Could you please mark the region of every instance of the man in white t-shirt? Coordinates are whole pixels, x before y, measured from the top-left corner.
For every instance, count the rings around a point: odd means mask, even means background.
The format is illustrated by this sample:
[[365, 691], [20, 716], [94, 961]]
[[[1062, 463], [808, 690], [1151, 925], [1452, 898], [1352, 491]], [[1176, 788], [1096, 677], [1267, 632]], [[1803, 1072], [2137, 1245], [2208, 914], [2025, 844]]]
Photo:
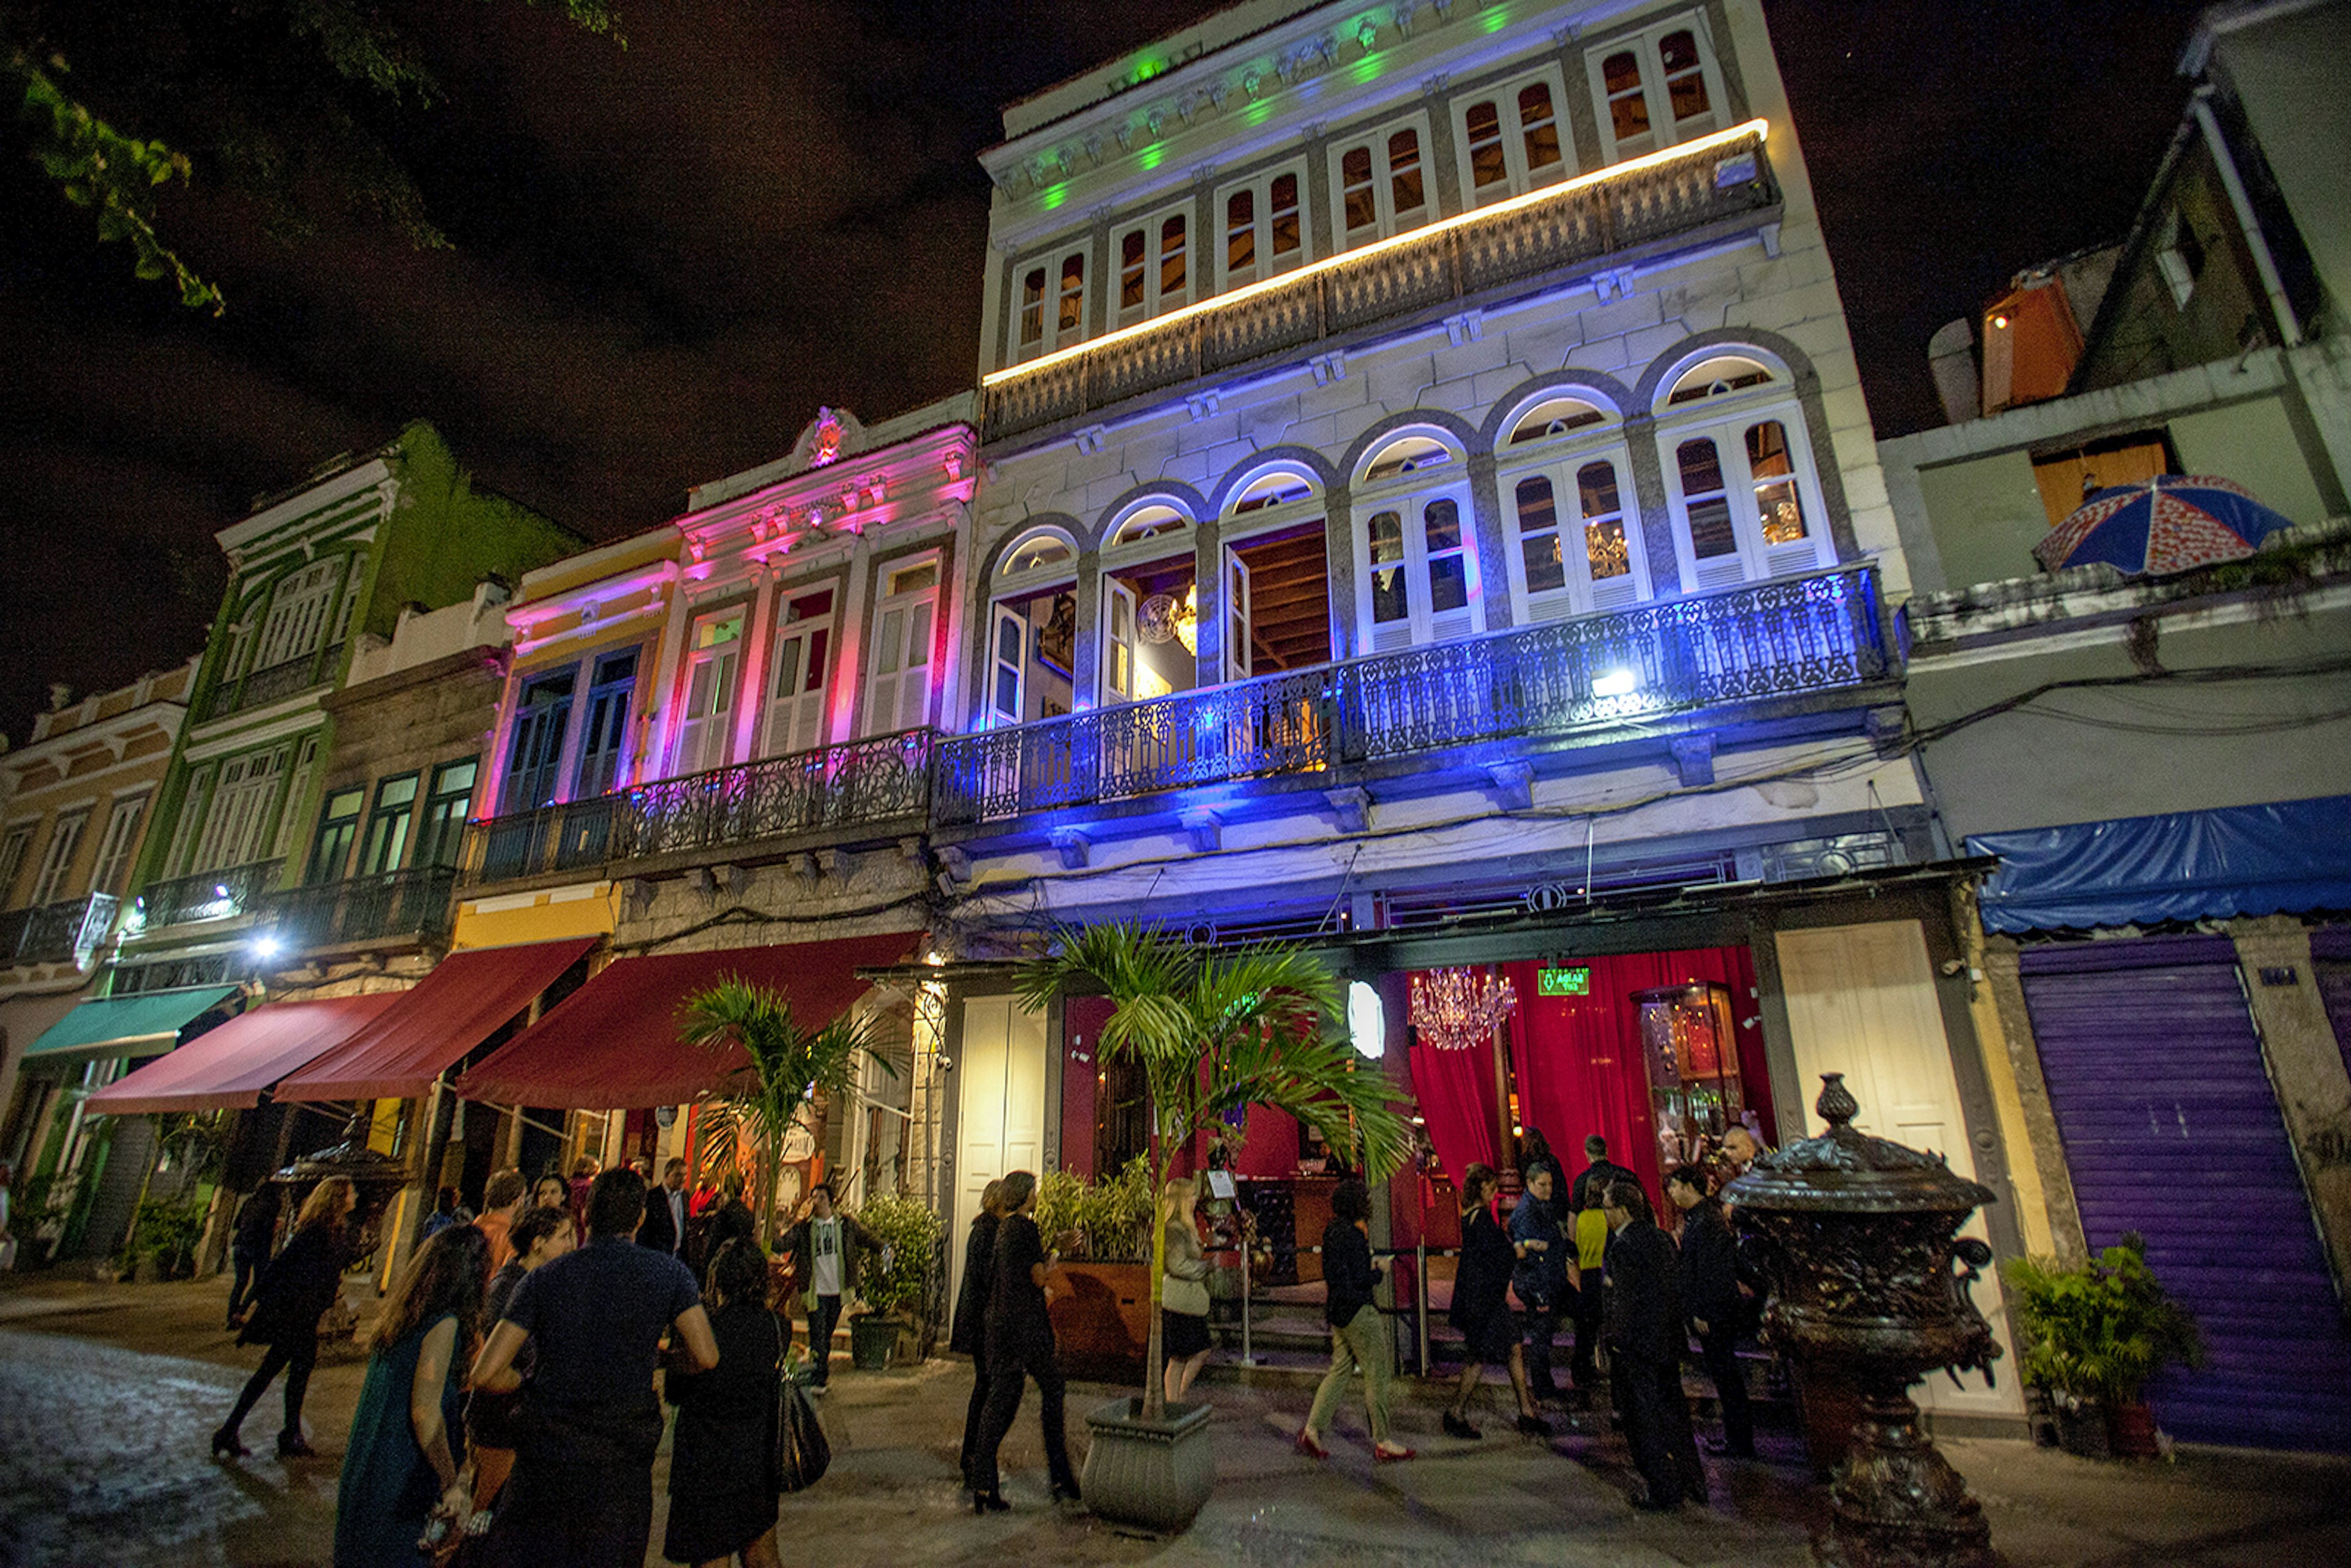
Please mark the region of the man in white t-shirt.
[[873, 1251], [888, 1267], [888, 1249], [853, 1218], [835, 1212], [833, 1190], [829, 1183], [820, 1183], [810, 1190], [808, 1214], [784, 1237], [780, 1249], [791, 1255], [808, 1322], [808, 1343], [812, 1364], [811, 1391], [822, 1393], [828, 1381], [831, 1344], [845, 1298], [855, 1295], [859, 1251]]

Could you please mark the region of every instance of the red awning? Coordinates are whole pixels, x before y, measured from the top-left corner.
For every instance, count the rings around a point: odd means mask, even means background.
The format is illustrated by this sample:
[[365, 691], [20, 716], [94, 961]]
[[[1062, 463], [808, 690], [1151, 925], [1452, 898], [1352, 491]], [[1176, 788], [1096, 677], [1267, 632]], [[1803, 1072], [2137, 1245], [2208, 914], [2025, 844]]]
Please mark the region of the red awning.
[[278, 1085], [276, 1100], [309, 1102], [422, 1097], [443, 1071], [477, 1047], [595, 945], [597, 937], [454, 952], [370, 1026]]
[[739, 1049], [717, 1054], [683, 1043], [674, 1020], [678, 1006], [687, 996], [725, 977], [736, 977], [784, 992], [800, 1028], [819, 1028], [839, 1017], [870, 988], [854, 971], [900, 962], [919, 941], [919, 933], [903, 932], [789, 945], [632, 957], [614, 962], [568, 999], [458, 1080], [457, 1092], [475, 1102], [548, 1108], [616, 1109], [684, 1103], [717, 1087], [746, 1061]]
[[398, 992], [275, 1003], [241, 1014], [95, 1092], [84, 1105], [92, 1113], [132, 1114], [246, 1108], [258, 1104], [263, 1091], [363, 1030], [403, 995]]

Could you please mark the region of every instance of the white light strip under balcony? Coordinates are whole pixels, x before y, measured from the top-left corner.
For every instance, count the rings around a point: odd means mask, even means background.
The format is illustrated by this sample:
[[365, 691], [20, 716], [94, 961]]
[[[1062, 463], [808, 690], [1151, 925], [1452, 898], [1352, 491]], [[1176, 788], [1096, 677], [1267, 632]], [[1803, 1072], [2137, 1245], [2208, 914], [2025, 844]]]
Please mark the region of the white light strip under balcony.
[[1761, 141], [1768, 139], [1768, 120], [1757, 118], [1743, 124], [1462, 214], [1359, 247], [1343, 251], [1309, 265], [1193, 304], [1183, 308], [986, 375], [984, 388], [1043, 370], [1073, 358], [1237, 304], [1253, 297], [1395, 248], [1681, 159], [1692, 158], [1750, 137]]

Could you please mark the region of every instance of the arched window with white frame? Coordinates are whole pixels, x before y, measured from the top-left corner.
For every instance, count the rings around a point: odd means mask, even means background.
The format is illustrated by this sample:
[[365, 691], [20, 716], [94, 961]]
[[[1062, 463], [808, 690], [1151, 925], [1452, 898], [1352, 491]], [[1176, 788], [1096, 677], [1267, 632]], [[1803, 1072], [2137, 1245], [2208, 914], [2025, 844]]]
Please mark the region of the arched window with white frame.
[[1503, 423], [1499, 489], [1512, 545], [1506, 557], [1515, 616], [1521, 624], [1626, 607], [1650, 598], [1651, 587], [1621, 418], [1602, 398], [1568, 389], [1537, 395]]
[[1218, 635], [1223, 677], [1229, 682], [1310, 668], [1330, 662], [1333, 641], [1324, 499], [1321, 483], [1301, 469], [1277, 464], [1241, 476], [1224, 507], [1220, 528], [1222, 592]]
[[1196, 548], [1189, 512], [1167, 500], [1153, 498], [1128, 507], [1105, 530], [1102, 566], [1100, 701], [1104, 704], [1147, 700], [1198, 686], [1200, 634]]
[[1064, 715], [1073, 707], [1073, 666], [1076, 624], [1075, 580], [1080, 551], [1071, 536], [1057, 528], [1036, 528], [1015, 539], [1000, 559], [990, 585], [987, 632], [981, 685], [984, 695], [982, 723], [989, 728]]
[[1485, 630], [1465, 452], [1450, 437], [1437, 431], [1399, 432], [1374, 449], [1359, 465], [1352, 493], [1358, 532], [1359, 633], [1364, 650], [1377, 653], [1447, 641]]
[[1834, 565], [1835, 553], [1793, 379], [1783, 363], [1758, 350], [1726, 347], [1701, 354], [1668, 379], [1655, 408], [1657, 438], [1683, 581], [1702, 591]]

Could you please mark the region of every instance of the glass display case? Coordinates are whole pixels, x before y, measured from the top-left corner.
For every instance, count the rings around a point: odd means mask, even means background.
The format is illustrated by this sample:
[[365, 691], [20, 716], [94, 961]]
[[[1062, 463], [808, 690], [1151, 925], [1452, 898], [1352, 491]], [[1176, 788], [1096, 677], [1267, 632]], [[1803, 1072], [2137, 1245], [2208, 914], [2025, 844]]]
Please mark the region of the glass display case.
[[1729, 1126], [1740, 1124], [1746, 1104], [1738, 1064], [1730, 990], [1721, 984], [1695, 982], [1687, 985], [1634, 992], [1649, 1082], [1659, 1160], [1663, 1167], [1699, 1161], [1717, 1145]]

